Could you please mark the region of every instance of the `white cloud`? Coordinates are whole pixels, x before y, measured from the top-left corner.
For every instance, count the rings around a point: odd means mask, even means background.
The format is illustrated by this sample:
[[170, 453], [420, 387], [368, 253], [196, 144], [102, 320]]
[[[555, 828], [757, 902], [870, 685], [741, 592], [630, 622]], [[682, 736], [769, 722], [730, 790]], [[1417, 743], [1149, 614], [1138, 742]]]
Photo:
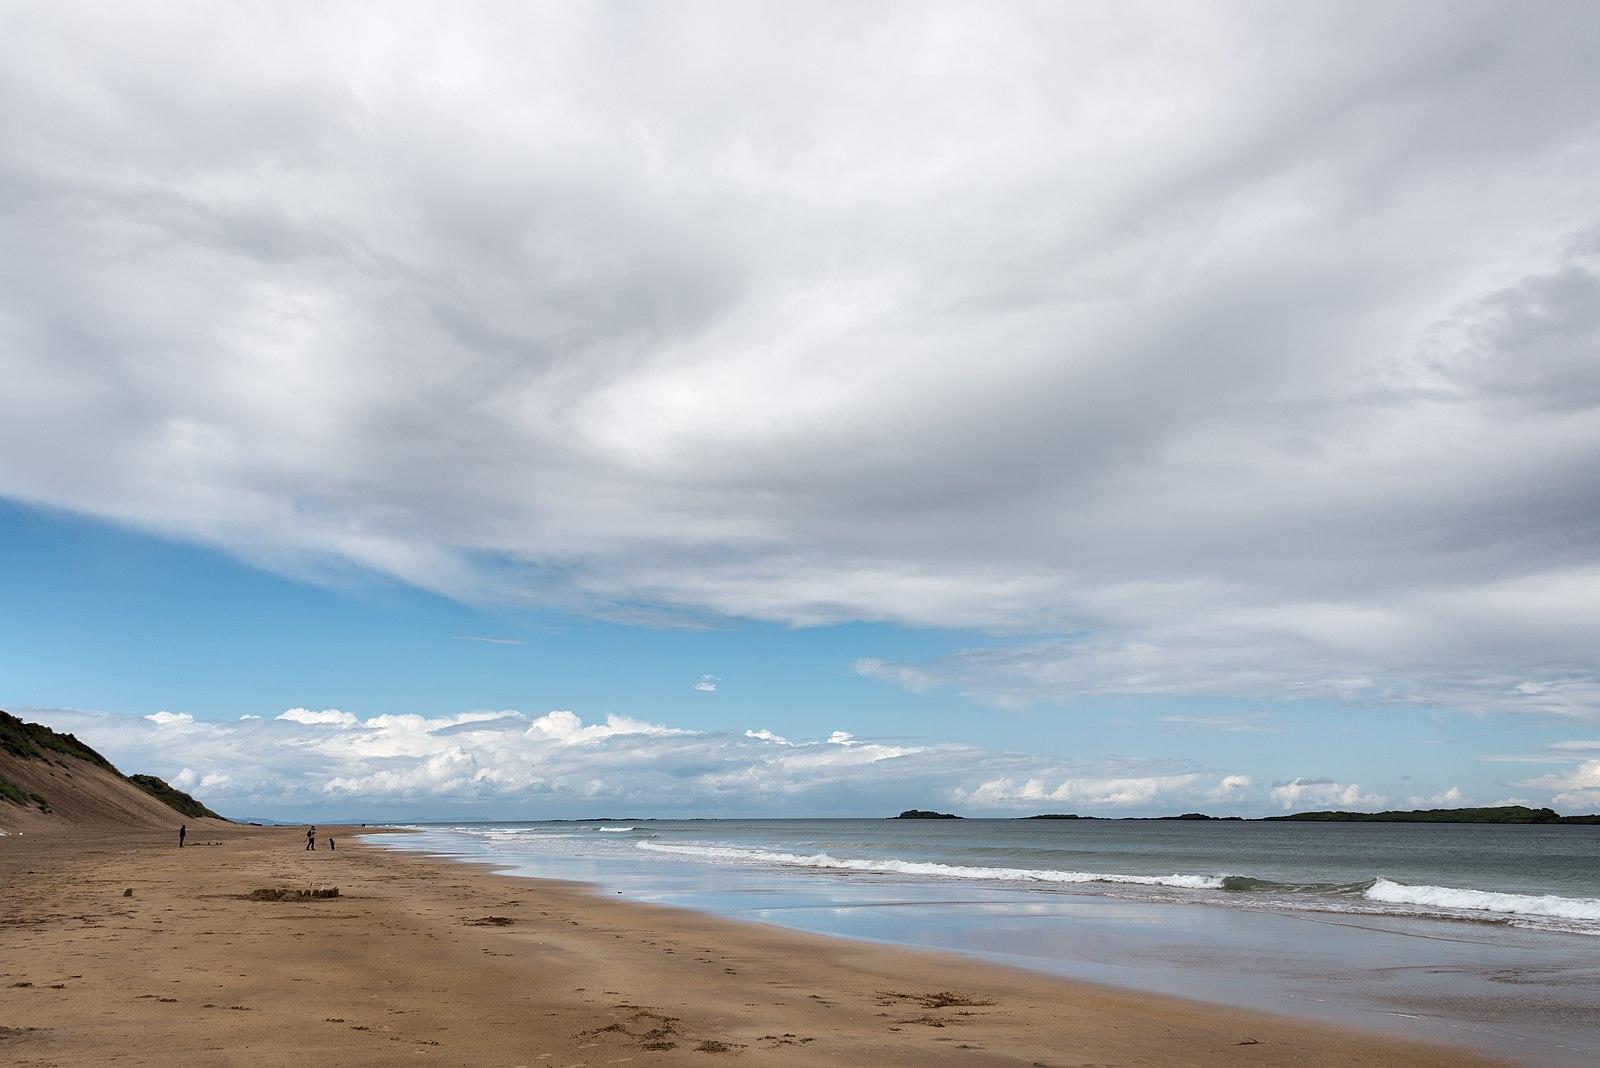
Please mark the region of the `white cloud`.
[[702, 692], [715, 692], [717, 688], [718, 678], [713, 675], [706, 674], [701, 676], [699, 680], [693, 684], [693, 689]]
[[292, 708], [275, 717], [279, 720], [309, 725], [328, 725], [342, 727], [356, 727], [360, 721], [355, 715], [335, 709], [317, 711], [301, 708]]
[[1600, 758], [1584, 760], [1572, 769], [1526, 780], [1516, 783], [1520, 787], [1550, 792], [1553, 806], [1562, 809], [1589, 812], [1600, 811]]
[[1348, 810], [1375, 809], [1390, 803], [1390, 798], [1378, 794], [1364, 792], [1358, 784], [1342, 784], [1329, 779], [1309, 779], [1301, 777], [1285, 782], [1273, 783], [1268, 795], [1285, 810], [1328, 807], [1336, 807]]
[[957, 790], [954, 795], [964, 803], [983, 808], [1014, 808], [1020, 805], [1043, 803], [1062, 803], [1097, 808], [1149, 805], [1163, 798], [1192, 797], [1190, 790], [1202, 777], [1196, 773], [1173, 775], [1088, 777], [1067, 779], [1057, 782], [1036, 778], [1020, 781], [1009, 777], [987, 781], [970, 790]]
[[1251, 776], [1239, 774], [1229, 774], [1222, 778], [1215, 789], [1207, 795], [1212, 798], [1219, 800], [1233, 800], [1241, 797], [1241, 792], [1253, 786], [1256, 782]]
[[[839, 729], [817, 739], [791, 739], [766, 729], [704, 733], [619, 715], [588, 723], [567, 709], [532, 715], [513, 710], [482, 710], [441, 717], [389, 713], [351, 721], [322, 715], [218, 721], [188, 718], [180, 726], [146, 717], [56, 709], [18, 709], [25, 717], [80, 736], [124, 770], [156, 773], [226, 813], [269, 816], [315, 808], [326, 816], [593, 815], [608, 811], [624, 815], [874, 814], [939, 804], [974, 814], [1031, 814], [1045, 811], [1153, 815], [1198, 809], [1243, 814], [1310, 808], [1374, 809], [1391, 806], [1391, 798], [1355, 783], [1299, 776], [1262, 783], [1260, 776], [1173, 759], [1065, 759], [954, 743], [876, 740]], [[1587, 756], [1570, 768], [1515, 785], [1543, 796], [1509, 802], [1585, 811], [1600, 809], [1600, 759]], [[1443, 807], [1467, 803], [1460, 787], [1450, 786], [1437, 794], [1407, 798], [1408, 807]]]
[[1210, 798], [1245, 806], [1262, 800], [1250, 797], [1248, 775], [1213, 776], [1184, 761], [1074, 761], [949, 743], [873, 740], [839, 729], [822, 739], [788, 739], [768, 730], [704, 733], [614, 715], [593, 724], [564, 709], [534, 716], [515, 711], [480, 711], [444, 717], [394, 714], [351, 720], [322, 714], [230, 721], [193, 720], [179, 733], [145, 719], [100, 713], [33, 709], [29, 717], [78, 734], [125, 769], [155, 772], [229, 813], [268, 816], [314, 808], [331, 815], [487, 813], [504, 817], [557, 814], [589, 815], [601, 810], [630, 814], [891, 813], [912, 805], [956, 805], [973, 812], [1028, 812], [1042, 805], [1133, 812], [1164, 806], [1191, 808]]
[[1462, 790], [1457, 786], [1452, 786], [1442, 792], [1431, 796], [1412, 796], [1407, 799], [1406, 806], [1410, 808], [1451, 807], [1459, 807], [1464, 804]]
[[1577, 763], [1590, 753], [1600, 754], [1600, 740], [1576, 739], [1546, 743], [1536, 752], [1489, 754], [1482, 755], [1478, 759], [1488, 762], [1555, 764]]
[[1374, 21], [1344, 5], [904, 5], [802, 6], [775, 20], [762, 4], [631, 8], [512, 5], [473, 15], [408, 5], [375, 24], [360, 4], [268, 8], [30, 4], [0, 37], [0, 381], [0, 495], [204, 543], [306, 578], [360, 567], [451, 596], [681, 622], [728, 615], [802, 625], [859, 619], [1088, 637], [915, 664], [862, 661], [863, 673], [1015, 703], [1088, 693], [1319, 697], [1587, 717], [1599, 709], [1600, 571], [1593, 563], [1593, 457], [1600, 452], [1600, 318], [1594, 5], [1398, 5]]
[[194, 722], [193, 716], [187, 713], [171, 713], [164, 711], [159, 711], [143, 717], [159, 726], [187, 725]]
[[1228, 715], [1195, 715], [1175, 714], [1161, 717], [1162, 721], [1182, 727], [1208, 729], [1224, 732], [1254, 732], [1267, 733], [1274, 732], [1278, 729], [1270, 724], [1270, 715], [1260, 712], [1251, 712]]

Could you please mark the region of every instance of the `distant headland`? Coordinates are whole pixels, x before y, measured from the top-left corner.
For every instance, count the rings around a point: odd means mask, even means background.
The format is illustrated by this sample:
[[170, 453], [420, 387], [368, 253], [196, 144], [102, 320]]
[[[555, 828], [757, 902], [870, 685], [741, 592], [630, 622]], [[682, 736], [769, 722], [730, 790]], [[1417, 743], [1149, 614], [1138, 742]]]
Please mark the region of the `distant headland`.
[[1600, 825], [1600, 814], [1563, 816], [1548, 808], [1532, 808], [1520, 805], [1492, 807], [1414, 810], [1394, 810], [1377, 812], [1315, 811], [1263, 818], [1268, 821], [1452, 823], [1535, 824], [1541, 825], [1560, 824]]
[[[1563, 816], [1548, 808], [1535, 808], [1519, 805], [1474, 808], [1395, 810], [1377, 812], [1317, 811], [1253, 818], [1230, 816], [1219, 817], [1197, 812], [1155, 817], [1108, 817], [1061, 813], [1050, 813], [1011, 818], [1026, 820], [1225, 822], [1338, 822], [1505, 824], [1542, 825], [1600, 825], [1600, 814]], [[958, 815], [910, 808], [892, 819], [963, 819]]]

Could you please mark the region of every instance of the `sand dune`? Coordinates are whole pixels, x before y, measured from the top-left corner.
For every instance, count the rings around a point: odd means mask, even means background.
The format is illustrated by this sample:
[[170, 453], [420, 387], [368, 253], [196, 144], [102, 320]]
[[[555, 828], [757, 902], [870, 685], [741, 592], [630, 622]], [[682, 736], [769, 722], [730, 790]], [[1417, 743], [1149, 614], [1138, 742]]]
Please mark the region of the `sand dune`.
[[[132, 783], [98, 753], [73, 738], [0, 712], [0, 759], [0, 783], [10, 786], [9, 797], [0, 796], [0, 830], [9, 835], [111, 832], [133, 830], [166, 830], [174, 833], [181, 824], [189, 823], [191, 834], [205, 827], [225, 825], [222, 821], [186, 816]], [[17, 801], [17, 794], [34, 796]]]

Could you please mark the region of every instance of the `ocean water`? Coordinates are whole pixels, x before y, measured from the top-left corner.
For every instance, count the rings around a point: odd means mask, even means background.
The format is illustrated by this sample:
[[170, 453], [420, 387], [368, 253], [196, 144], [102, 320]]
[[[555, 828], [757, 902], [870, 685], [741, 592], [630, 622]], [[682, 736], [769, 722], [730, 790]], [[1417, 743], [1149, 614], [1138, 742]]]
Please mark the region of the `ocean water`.
[[1079, 979], [1463, 1042], [1534, 1064], [1600, 1064], [1600, 827], [1143, 821], [650, 820], [633, 822], [440, 824], [372, 838], [375, 843], [492, 863], [511, 874], [586, 881], [623, 896], [821, 933], [958, 952]]

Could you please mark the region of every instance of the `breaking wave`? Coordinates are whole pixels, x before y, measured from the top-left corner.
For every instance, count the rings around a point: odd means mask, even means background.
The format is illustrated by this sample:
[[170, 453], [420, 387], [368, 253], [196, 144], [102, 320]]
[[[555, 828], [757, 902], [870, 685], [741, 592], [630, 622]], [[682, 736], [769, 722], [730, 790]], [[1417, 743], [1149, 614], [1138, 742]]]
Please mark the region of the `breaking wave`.
[[941, 878], [1056, 885], [1102, 884], [1175, 888], [1181, 890], [1218, 891], [1274, 900], [1286, 905], [1285, 897], [1297, 897], [1308, 908], [1386, 912], [1514, 922], [1520, 919], [1578, 921], [1582, 929], [1600, 920], [1600, 899], [1496, 892], [1429, 885], [1407, 885], [1381, 877], [1354, 883], [1288, 883], [1242, 876], [1181, 874], [1149, 875], [958, 865], [890, 858], [839, 858], [826, 853], [804, 854], [729, 846], [677, 844], [641, 841], [634, 844], [642, 850], [718, 861]]
[[1103, 883], [1173, 887], [1187, 889], [1222, 889], [1224, 877], [1180, 874], [1153, 876], [1010, 868], [977, 867], [892, 859], [837, 858], [824, 853], [805, 855], [774, 851], [717, 846], [680, 845], [642, 841], [636, 844], [640, 849], [717, 860], [726, 860], [825, 869], [997, 881], [1063, 884]]
[[1363, 896], [1369, 900], [1386, 903], [1521, 916], [1532, 916], [1576, 920], [1600, 920], [1600, 898], [1570, 898], [1553, 895], [1534, 895], [1485, 891], [1428, 885], [1406, 885], [1378, 877], [1364, 892]]

